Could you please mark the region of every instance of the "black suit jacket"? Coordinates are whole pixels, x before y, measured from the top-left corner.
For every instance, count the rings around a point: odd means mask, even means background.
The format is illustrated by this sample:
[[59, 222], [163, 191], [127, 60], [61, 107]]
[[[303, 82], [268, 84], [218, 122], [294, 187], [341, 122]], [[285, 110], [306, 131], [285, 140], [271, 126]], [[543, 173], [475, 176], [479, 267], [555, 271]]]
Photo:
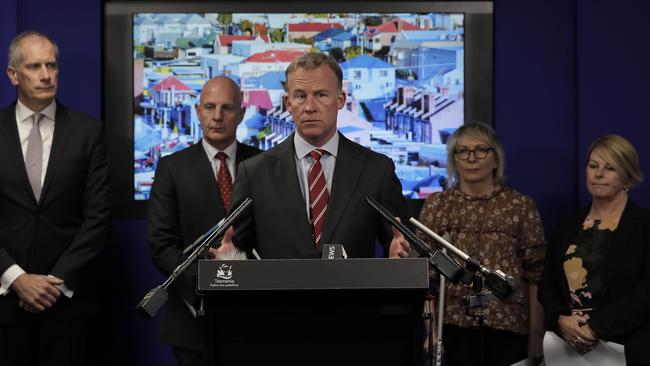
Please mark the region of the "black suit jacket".
[[[306, 202], [302, 195], [298, 180], [293, 139], [293, 135], [274, 148], [242, 164], [235, 183], [232, 201], [233, 206], [248, 196], [253, 199], [252, 215], [248, 215], [236, 225], [235, 244], [245, 250], [256, 249], [262, 258], [318, 258], [322, 252], [314, 247], [311, 228], [306, 210]], [[377, 238], [387, 248], [392, 238], [391, 228], [375, 210], [365, 202], [366, 197], [372, 196], [395, 215], [405, 220], [407, 210], [400, 183], [396, 175], [393, 162], [387, 157], [355, 143], [340, 135], [338, 151], [321, 243], [343, 244], [349, 257], [374, 257], [374, 249]]]
[[[220, 196], [212, 167], [200, 142], [188, 148], [161, 159], [158, 164], [148, 205], [148, 237], [152, 259], [157, 268], [167, 277], [185, 258], [182, 253], [183, 248], [193, 242], [225, 216], [225, 211]], [[161, 330], [163, 340], [175, 347], [200, 350], [204, 347], [203, 331], [200, 320], [193, 318], [183, 301], [183, 297], [190, 302], [196, 301], [194, 279], [197, 270], [195, 265], [178, 278], [169, 290], [169, 296], [162, 319]], [[244, 160], [262, 151], [237, 142], [236, 167]]]
[[[107, 152], [101, 123], [89, 117], [66, 108], [57, 102], [53, 140], [40, 201], [36, 201], [27, 175], [17, 129], [14, 103], [0, 112], [0, 208], [0, 275], [13, 264], [17, 264], [30, 274], [50, 274], [60, 278], [75, 292], [71, 300], [63, 297], [51, 308], [45, 311], [45, 316], [66, 317], [76, 317], [87, 316], [96, 311], [92, 270], [93, 262], [103, 246], [109, 223], [110, 214]], [[18, 297], [13, 291], [6, 296], [0, 296], [0, 323], [14, 323], [18, 310]]]
[[[589, 324], [599, 337], [607, 341], [613, 341], [624, 345], [627, 363], [650, 364], [650, 214], [628, 200], [613, 239], [615, 245], [609, 245], [610, 250], [602, 254], [608, 259], [603, 263], [603, 272], [606, 277], [606, 286], [603, 294], [605, 306], [590, 313]], [[559, 227], [551, 240], [540, 285], [539, 299], [544, 307], [547, 328], [559, 334], [558, 319], [560, 315], [570, 315], [569, 291], [563, 267], [563, 259], [569, 243], [574, 240], [579, 229], [589, 210], [583, 210], [576, 216]]]

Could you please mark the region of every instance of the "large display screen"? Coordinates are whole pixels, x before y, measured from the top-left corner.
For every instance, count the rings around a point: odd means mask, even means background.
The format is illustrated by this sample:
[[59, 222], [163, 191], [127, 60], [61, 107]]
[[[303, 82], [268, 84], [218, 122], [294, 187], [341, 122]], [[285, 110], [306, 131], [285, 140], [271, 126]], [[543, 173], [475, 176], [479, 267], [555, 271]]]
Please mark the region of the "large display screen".
[[446, 139], [464, 120], [464, 15], [451, 13], [272, 13], [137, 13], [133, 17], [134, 119], [134, 199], [148, 199], [158, 160], [200, 141], [202, 134], [194, 107], [205, 82], [214, 76], [225, 75], [235, 80], [241, 87], [246, 114], [237, 131], [238, 141], [267, 150], [286, 139], [296, 127], [282, 104], [285, 80], [284, 71], [291, 61], [307, 52], [324, 52], [335, 58], [343, 70], [343, 88], [347, 95], [346, 105], [338, 113], [338, 130], [348, 138], [375, 151], [385, 154], [393, 160], [405, 195], [411, 198], [423, 198], [432, 192], [441, 190], [446, 180]]
[[194, 107], [207, 80], [218, 75], [229, 76], [241, 86], [246, 114], [237, 131], [238, 141], [267, 150], [286, 139], [296, 129], [291, 117], [282, 104], [285, 85], [284, 71], [290, 62], [306, 52], [325, 52], [338, 61], [343, 71], [343, 87], [348, 100], [338, 115], [338, 130], [351, 140], [389, 157], [393, 160], [406, 197], [418, 199], [443, 189], [446, 183], [446, 143], [448, 136], [466, 120], [479, 120], [492, 124], [492, 2], [377, 1], [343, 2], [219, 1], [106, 2], [104, 29], [104, 113], [109, 141], [114, 210], [117, 217], [140, 217], [144, 215], [159, 159], [201, 141], [202, 134]]

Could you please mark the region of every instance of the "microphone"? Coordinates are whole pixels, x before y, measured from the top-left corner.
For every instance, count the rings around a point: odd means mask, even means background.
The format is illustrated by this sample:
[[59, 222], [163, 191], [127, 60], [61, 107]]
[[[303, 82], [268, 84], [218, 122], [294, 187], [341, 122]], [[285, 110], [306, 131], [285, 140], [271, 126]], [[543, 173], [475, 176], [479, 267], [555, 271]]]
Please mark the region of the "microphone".
[[445, 277], [454, 284], [458, 283], [464, 275], [465, 271], [458, 263], [441, 250], [433, 250], [423, 241], [403, 224], [399, 221], [373, 197], [368, 196], [365, 201], [371, 206], [405, 237], [410, 243], [415, 245], [415, 249], [421, 257], [425, 256], [429, 257], [429, 262]]
[[168, 278], [160, 285], [150, 290], [138, 304], [135, 309], [140, 315], [146, 318], [153, 318], [157, 313], [160, 308], [164, 305], [168, 298], [167, 289], [175, 280], [185, 272], [196, 259], [210, 247], [218, 245], [213, 243], [218, 238], [223, 236], [226, 231], [252, 203], [252, 199], [246, 197], [227, 217], [223, 219], [214, 227], [209, 230], [188, 247], [193, 249], [192, 253], [180, 264], [176, 267]]
[[223, 223], [225, 221], [225, 217], [219, 221], [219, 222], [198, 238], [190, 245], [189, 245], [185, 248], [183, 250], [182, 254], [185, 255], [190, 252], [206, 238], [216, 231]]
[[466, 262], [466, 268], [473, 272], [480, 272], [484, 278], [486, 287], [499, 299], [503, 300], [509, 297], [516, 287], [516, 280], [511, 276], [499, 270], [490, 269], [486, 267], [478, 260], [471, 257], [434, 232], [414, 218], [408, 220], [424, 233], [433, 238], [449, 250]]

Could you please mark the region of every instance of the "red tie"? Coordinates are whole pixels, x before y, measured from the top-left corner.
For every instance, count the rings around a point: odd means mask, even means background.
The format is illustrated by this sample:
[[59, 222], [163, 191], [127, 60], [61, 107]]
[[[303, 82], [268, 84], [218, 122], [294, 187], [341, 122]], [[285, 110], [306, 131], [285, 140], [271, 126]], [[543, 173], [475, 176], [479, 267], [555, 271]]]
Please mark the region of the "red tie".
[[222, 152], [218, 152], [216, 156], [220, 162], [220, 167], [217, 173], [217, 182], [220, 194], [221, 199], [223, 203], [226, 212], [229, 210], [232, 191], [232, 179], [226, 163], [227, 155]]
[[308, 175], [311, 221], [313, 232], [314, 243], [317, 249], [319, 248], [321, 236], [324, 227], [325, 215], [329, 198], [326, 182], [320, 159], [326, 151], [320, 149], [316, 149], [308, 153], [314, 161], [309, 171]]

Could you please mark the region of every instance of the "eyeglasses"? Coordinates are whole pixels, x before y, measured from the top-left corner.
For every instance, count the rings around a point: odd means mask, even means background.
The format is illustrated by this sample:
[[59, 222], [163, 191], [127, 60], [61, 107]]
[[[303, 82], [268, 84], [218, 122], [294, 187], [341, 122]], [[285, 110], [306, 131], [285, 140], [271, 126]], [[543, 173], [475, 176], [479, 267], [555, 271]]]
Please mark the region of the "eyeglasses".
[[464, 147], [457, 148], [454, 152], [456, 157], [457, 157], [461, 160], [465, 160], [469, 159], [471, 153], [473, 153], [476, 159], [482, 159], [486, 158], [490, 151], [494, 151], [494, 148], [487, 146], [478, 146], [473, 149], [471, 149]]

